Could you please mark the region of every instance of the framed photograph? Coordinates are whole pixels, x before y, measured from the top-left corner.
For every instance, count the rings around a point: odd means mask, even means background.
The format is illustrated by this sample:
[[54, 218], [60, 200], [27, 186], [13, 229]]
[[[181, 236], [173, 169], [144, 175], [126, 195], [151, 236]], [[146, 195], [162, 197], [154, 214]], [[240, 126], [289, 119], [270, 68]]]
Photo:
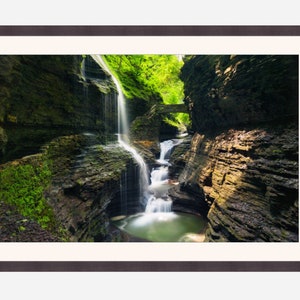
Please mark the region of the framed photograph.
[[298, 172], [299, 78], [300, 26], [0, 26], [0, 271], [147, 271], [162, 272], [205, 271], [214, 272], [245, 271], [300, 271]]

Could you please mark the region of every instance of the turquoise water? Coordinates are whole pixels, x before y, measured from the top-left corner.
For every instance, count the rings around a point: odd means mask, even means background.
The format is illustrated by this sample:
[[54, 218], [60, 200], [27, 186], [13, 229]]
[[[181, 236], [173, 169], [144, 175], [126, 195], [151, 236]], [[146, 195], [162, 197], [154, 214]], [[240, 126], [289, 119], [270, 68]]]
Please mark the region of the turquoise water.
[[112, 221], [116, 226], [130, 235], [153, 242], [176, 242], [203, 241], [206, 224], [205, 220], [199, 216], [184, 213], [166, 212], [157, 212], [155, 213], [141, 213], [124, 218], [124, 219]]

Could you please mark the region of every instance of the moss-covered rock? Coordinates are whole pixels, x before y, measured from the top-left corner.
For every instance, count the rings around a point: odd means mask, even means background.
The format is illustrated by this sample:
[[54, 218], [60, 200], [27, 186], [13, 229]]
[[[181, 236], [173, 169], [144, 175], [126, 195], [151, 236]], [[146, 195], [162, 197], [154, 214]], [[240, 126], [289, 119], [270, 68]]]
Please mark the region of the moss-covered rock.
[[[44, 195], [45, 190], [49, 187], [52, 176], [50, 162], [42, 153], [29, 156], [1, 165], [0, 166], [0, 197], [2, 207], [10, 207], [15, 217], [19, 219], [23, 218], [24, 222], [20, 221], [23, 229], [22, 231], [33, 224], [49, 232], [49, 235], [56, 236], [56, 240], [62, 240], [60, 221], [59, 223], [55, 216], [53, 210], [45, 198]], [[2, 223], [8, 221], [8, 215], [7, 218], [0, 222], [0, 226], [6, 226]], [[31, 240], [29, 237], [23, 241]], [[25, 233], [22, 235], [24, 237]]]
[[[0, 165], [0, 181], [1, 185], [0, 194], [1, 198], [0, 209], [5, 206], [12, 205], [14, 211], [13, 216], [17, 213], [24, 217], [17, 217], [27, 221], [19, 224], [22, 232], [16, 232], [17, 227], [9, 227], [0, 237], [4, 241], [60, 241], [101, 242], [118, 240], [120, 233], [110, 226], [109, 219], [111, 214], [115, 213], [114, 208], [120, 205], [120, 188], [123, 183], [123, 177], [133, 182], [129, 188], [139, 189], [137, 178], [130, 178], [130, 166], [135, 174], [135, 163], [132, 159], [131, 155], [116, 143], [105, 145], [99, 143], [102, 138], [92, 134], [74, 134], [56, 138], [44, 145], [41, 153], [25, 157]], [[0, 219], [0, 226], [7, 226], [9, 216]], [[128, 204], [134, 209], [140, 205], [132, 199]], [[26, 233], [30, 234], [33, 230], [37, 230], [31, 239]], [[47, 224], [46, 217], [51, 219]], [[36, 209], [30, 210], [34, 204]], [[42, 228], [50, 233], [42, 232]]]
[[86, 134], [84, 135], [73, 135], [60, 137], [52, 141], [44, 147], [45, 155], [52, 163], [52, 182], [45, 195], [47, 200], [53, 208], [56, 216], [60, 221], [69, 235], [69, 240], [85, 242], [90, 241], [102, 242], [114, 239], [110, 231], [109, 220], [111, 211], [110, 207], [118, 206], [120, 198], [120, 190], [123, 174], [127, 172], [128, 168], [132, 163], [132, 157], [121, 147], [117, 143], [106, 145], [100, 144], [97, 135]]
[[[0, 154], [0, 160], [5, 161], [23, 156], [38, 151], [41, 145], [60, 135], [84, 132], [95, 132], [103, 137], [103, 141], [113, 139], [117, 129], [117, 116], [116, 91], [111, 79], [102, 70], [89, 56], [85, 58], [79, 55], [6, 55], [0, 57], [0, 64], [1, 68], [0, 75], [0, 123], [6, 132], [7, 140], [5, 146], [0, 140], [0, 147], [5, 150], [4, 156]], [[88, 63], [86, 69], [87, 76], [83, 72], [84, 62]]]

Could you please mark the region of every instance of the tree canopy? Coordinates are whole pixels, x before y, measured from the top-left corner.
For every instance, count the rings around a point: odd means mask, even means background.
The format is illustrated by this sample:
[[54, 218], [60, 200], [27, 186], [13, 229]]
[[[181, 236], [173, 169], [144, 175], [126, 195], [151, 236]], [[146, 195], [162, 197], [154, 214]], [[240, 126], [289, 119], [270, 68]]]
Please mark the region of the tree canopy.
[[[121, 84], [124, 95], [129, 100], [140, 99], [143, 103], [143, 108], [148, 110], [153, 105], [158, 103], [173, 104], [183, 103], [184, 94], [183, 91], [183, 83], [179, 77], [180, 71], [183, 65], [183, 62], [179, 56], [173, 55], [104, 55], [104, 58], [114, 74]], [[188, 122], [188, 116], [183, 113], [170, 115], [166, 121], [177, 123]], [[141, 113], [145, 113], [145, 111], [141, 111]]]

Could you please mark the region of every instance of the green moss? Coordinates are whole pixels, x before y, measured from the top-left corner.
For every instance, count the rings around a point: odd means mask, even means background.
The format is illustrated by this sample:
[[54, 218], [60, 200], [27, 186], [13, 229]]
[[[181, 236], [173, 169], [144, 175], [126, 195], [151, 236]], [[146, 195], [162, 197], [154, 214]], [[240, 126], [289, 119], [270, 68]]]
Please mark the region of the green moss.
[[18, 229], [20, 231], [25, 231], [26, 229], [24, 226], [20, 225]]
[[48, 163], [42, 162], [37, 165], [30, 164], [18, 165], [11, 165], [0, 171], [0, 184], [1, 188], [0, 193], [0, 199], [5, 202], [16, 207], [17, 211], [24, 216], [37, 221], [41, 226], [43, 228], [52, 230], [55, 226], [55, 220], [53, 212], [51, 208], [47, 203], [43, 195], [44, 191], [50, 183], [51, 175]]

